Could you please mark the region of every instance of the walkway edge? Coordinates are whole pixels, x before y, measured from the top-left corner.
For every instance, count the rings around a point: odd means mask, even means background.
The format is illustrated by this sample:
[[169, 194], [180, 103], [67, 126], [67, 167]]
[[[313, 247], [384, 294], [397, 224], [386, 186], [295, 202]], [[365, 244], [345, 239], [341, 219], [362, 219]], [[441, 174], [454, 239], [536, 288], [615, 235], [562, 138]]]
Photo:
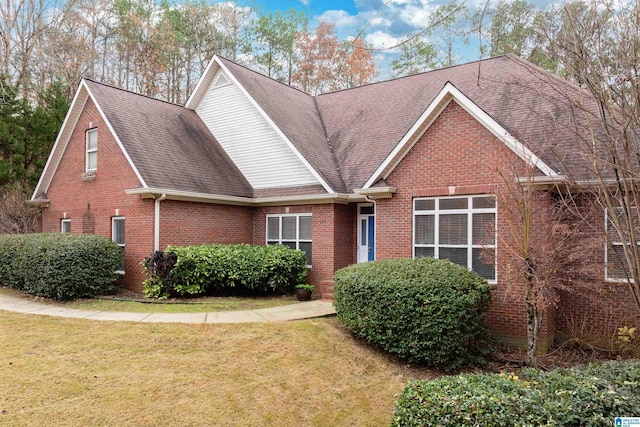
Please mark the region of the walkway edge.
[[223, 323], [252, 323], [275, 322], [297, 320], [335, 315], [335, 310], [332, 303], [328, 301], [317, 300], [281, 306], [253, 310], [191, 313], [139, 313], [73, 309], [44, 303], [26, 300], [22, 298], [0, 294], [0, 310], [21, 313], [104, 321], [123, 321], [149, 323], [181, 323], [200, 324]]

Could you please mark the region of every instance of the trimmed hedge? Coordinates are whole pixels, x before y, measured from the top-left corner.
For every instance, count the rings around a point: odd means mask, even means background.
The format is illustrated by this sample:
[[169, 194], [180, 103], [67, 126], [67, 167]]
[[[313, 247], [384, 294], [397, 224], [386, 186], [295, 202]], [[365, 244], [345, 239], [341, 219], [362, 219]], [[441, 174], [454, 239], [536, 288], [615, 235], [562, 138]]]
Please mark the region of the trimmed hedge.
[[338, 319], [350, 331], [385, 350], [409, 361], [447, 369], [452, 369], [463, 365], [483, 363], [488, 347], [487, 342], [488, 336], [483, 321], [490, 297], [488, 283], [476, 274], [461, 266], [448, 261], [428, 258], [373, 261], [355, 265], [337, 271], [335, 275], [334, 303]]
[[239, 293], [259, 293], [278, 292], [291, 293], [296, 285], [304, 282], [307, 274], [305, 252], [278, 245], [259, 246], [246, 244], [224, 245], [217, 244], [180, 247], [170, 246], [163, 252], [158, 253], [142, 262], [147, 276], [145, 283], [145, 297], [164, 298], [175, 296], [198, 295], [217, 293], [233, 290]]
[[605, 363], [557, 370], [546, 373], [533, 369], [523, 369], [520, 375], [508, 374], [463, 374], [431, 381], [422, 380], [410, 382], [398, 398], [394, 412], [392, 426], [456, 425], [481, 426], [612, 426], [616, 417], [640, 415], [640, 361], [611, 361]]
[[121, 266], [122, 249], [108, 238], [92, 235], [79, 235], [52, 233], [48, 234], [9, 235], [0, 236], [0, 282], [7, 286], [22, 290], [36, 295], [59, 300], [68, 300], [80, 297], [89, 297], [111, 292], [116, 289], [115, 282], [119, 276], [114, 272]]

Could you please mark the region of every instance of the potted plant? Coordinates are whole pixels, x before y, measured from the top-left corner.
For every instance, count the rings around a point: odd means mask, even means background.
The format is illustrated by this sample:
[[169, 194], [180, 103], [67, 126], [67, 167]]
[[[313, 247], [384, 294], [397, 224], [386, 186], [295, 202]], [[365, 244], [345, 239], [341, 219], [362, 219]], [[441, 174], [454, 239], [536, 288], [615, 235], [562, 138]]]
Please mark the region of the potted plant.
[[300, 284], [296, 286], [295, 291], [296, 297], [298, 301], [309, 301], [311, 298], [312, 292], [313, 292], [315, 288], [313, 285], [305, 284]]

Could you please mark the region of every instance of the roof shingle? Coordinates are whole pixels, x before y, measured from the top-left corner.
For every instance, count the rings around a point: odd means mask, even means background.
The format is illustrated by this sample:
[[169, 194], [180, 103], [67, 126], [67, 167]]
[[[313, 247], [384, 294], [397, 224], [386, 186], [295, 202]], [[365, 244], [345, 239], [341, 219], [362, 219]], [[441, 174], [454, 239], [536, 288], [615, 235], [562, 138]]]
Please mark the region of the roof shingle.
[[195, 112], [181, 106], [161, 101], [92, 81], [86, 80], [88, 86], [148, 187], [217, 195], [252, 197], [252, 190], [250, 185]]

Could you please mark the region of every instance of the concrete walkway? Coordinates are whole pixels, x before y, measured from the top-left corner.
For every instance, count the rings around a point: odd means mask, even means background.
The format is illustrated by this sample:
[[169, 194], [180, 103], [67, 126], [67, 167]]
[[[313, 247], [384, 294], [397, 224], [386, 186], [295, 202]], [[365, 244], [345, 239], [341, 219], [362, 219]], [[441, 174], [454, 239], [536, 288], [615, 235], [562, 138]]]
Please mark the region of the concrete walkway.
[[115, 321], [181, 323], [230, 323], [271, 322], [295, 320], [327, 316], [335, 314], [333, 304], [327, 301], [317, 300], [262, 309], [239, 311], [191, 313], [143, 313], [84, 310], [69, 308], [32, 301], [16, 297], [0, 294], [0, 310], [24, 313], [62, 317], [109, 321]]

